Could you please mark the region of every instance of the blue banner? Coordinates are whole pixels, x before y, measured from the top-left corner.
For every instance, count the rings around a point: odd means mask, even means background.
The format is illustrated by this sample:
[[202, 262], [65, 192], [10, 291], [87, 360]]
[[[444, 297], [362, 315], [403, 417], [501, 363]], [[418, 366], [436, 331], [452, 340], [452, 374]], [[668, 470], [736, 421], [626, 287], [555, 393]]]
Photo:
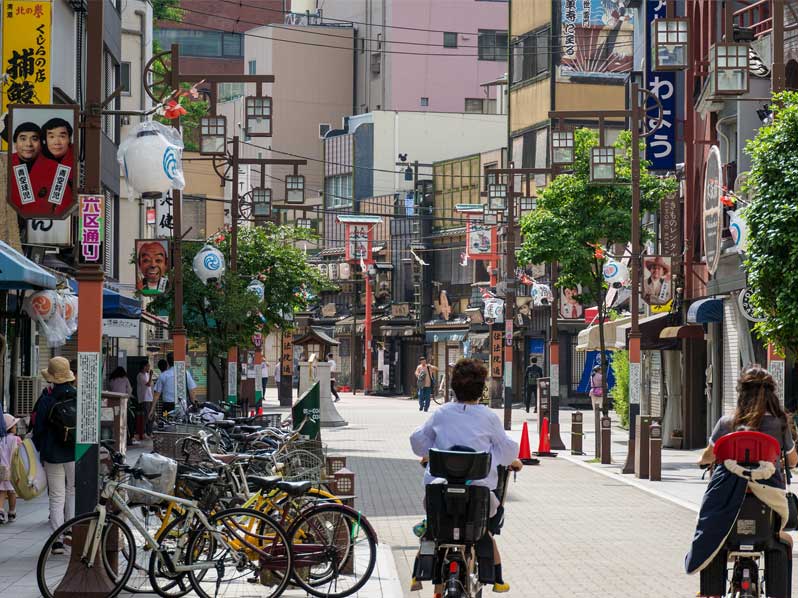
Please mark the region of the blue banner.
[[[593, 367], [600, 366], [600, 351], [588, 351], [586, 357], [585, 364], [577, 390], [580, 393], [588, 393], [590, 390], [590, 378]], [[611, 366], [612, 362], [612, 352], [605, 351], [607, 362], [607, 374], [608, 392], [615, 384], [614, 373]]]
[[[652, 70], [653, 63], [652, 50], [652, 34], [651, 25], [654, 20], [666, 17], [666, 2], [662, 0], [646, 0], [646, 22], [645, 87], [658, 98], [662, 104], [663, 112], [663, 123], [659, 130], [646, 138], [646, 159], [650, 161], [652, 170], [674, 170], [676, 163], [676, 76], [675, 72], [658, 71]], [[656, 123], [658, 112], [655, 102], [649, 101], [646, 108], [649, 126]]]

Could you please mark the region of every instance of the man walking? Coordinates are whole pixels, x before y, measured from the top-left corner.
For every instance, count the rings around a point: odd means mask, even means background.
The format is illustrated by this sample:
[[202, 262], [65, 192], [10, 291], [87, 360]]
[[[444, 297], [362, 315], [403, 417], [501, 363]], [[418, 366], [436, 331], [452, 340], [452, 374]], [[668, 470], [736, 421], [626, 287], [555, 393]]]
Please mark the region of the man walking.
[[537, 364], [537, 357], [531, 357], [530, 364], [525, 371], [525, 406], [527, 414], [530, 410], [530, 406], [534, 405], [534, 412], [537, 413], [537, 404], [536, 400], [537, 392], [538, 379], [543, 377], [543, 370]]
[[337, 365], [333, 357], [333, 353], [329, 353], [327, 356], [327, 361], [330, 365], [330, 380], [331, 392], [335, 397], [334, 402], [340, 401], [340, 397], [337, 391], [336, 380], [336, 373]]
[[420, 411], [428, 411], [430, 406], [432, 389], [434, 384], [433, 375], [433, 371], [437, 373], [437, 367], [428, 365], [425, 357], [421, 356], [419, 360], [419, 364], [415, 371], [415, 375], [417, 380], [418, 398]]
[[[170, 412], [176, 410], [175, 381], [174, 356], [172, 352], [168, 353], [166, 362], [160, 360], [158, 364], [161, 373], [153, 389], [155, 403], [160, 399], [162, 402], [162, 411], [166, 411]], [[186, 389], [189, 401], [192, 403], [196, 403], [194, 392], [197, 385], [188, 369], [186, 369]], [[187, 411], [187, 406], [181, 405], [184, 417]]]

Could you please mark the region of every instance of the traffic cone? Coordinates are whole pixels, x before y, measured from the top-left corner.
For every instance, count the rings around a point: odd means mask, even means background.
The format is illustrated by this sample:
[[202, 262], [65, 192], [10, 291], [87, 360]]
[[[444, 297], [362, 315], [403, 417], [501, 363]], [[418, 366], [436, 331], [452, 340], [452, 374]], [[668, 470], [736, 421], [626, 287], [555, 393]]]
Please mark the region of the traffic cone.
[[257, 415], [259, 416], [263, 415], [263, 407], [261, 406], [259, 406], [257, 411]]
[[549, 435], [549, 422], [548, 417], [544, 417], [541, 425], [538, 451], [534, 452], [538, 456], [555, 457], [557, 453], [552, 453], [551, 451]]
[[527, 422], [525, 421], [523, 425], [522, 434], [518, 458], [524, 465], [534, 465], [539, 464], [539, 460], [532, 458], [530, 452], [530, 445]]

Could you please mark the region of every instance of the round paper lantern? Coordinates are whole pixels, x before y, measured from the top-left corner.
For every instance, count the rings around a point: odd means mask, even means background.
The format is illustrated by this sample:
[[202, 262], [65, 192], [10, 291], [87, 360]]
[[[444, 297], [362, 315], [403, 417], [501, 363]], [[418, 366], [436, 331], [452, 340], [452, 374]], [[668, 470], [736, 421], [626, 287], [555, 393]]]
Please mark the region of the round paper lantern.
[[265, 297], [265, 285], [261, 282], [256, 280], [252, 280], [247, 287], [247, 290], [257, 296], [259, 301], [263, 301]]
[[729, 212], [730, 220], [729, 229], [731, 237], [738, 252], [743, 253], [746, 251], [747, 243], [747, 224], [743, 218], [739, 211]]
[[193, 260], [193, 271], [205, 285], [212, 281], [219, 281], [225, 272], [225, 265], [224, 256], [220, 250], [210, 245], [205, 245], [195, 256]]
[[30, 298], [30, 315], [35, 318], [38, 318], [45, 322], [49, 321], [52, 317], [56, 315], [58, 307], [57, 294], [53, 291], [46, 290], [34, 293]]
[[602, 272], [604, 280], [608, 285], [617, 287], [629, 280], [629, 272], [627, 266], [616, 260], [610, 259], [603, 265]]
[[553, 295], [549, 286], [535, 282], [532, 286], [530, 294], [533, 299], [533, 303], [535, 306], [550, 305], [553, 300]]
[[163, 194], [172, 189], [183, 189], [185, 185], [181, 161], [183, 146], [179, 136], [175, 137], [175, 130], [155, 122], [147, 121], [139, 125], [121, 144], [118, 153], [118, 159], [124, 169], [127, 184], [140, 194]]

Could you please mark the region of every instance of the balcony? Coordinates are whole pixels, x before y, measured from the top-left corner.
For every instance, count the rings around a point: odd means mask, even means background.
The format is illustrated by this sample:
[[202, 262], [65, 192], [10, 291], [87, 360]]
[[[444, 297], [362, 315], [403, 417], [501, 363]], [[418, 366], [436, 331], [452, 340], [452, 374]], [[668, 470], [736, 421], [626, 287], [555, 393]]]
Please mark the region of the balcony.
[[748, 5], [734, 12], [734, 23], [737, 27], [746, 28], [752, 30], [757, 39], [769, 34], [772, 29], [772, 0], [758, 0], [754, 1], [744, 0], [741, 2]]

